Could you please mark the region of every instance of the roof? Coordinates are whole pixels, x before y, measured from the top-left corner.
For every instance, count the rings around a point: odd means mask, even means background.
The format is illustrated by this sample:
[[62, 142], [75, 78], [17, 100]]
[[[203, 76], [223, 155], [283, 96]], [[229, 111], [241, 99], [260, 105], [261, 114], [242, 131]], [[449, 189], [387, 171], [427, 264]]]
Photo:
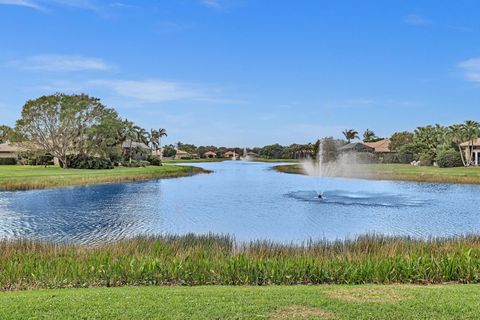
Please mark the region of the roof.
[[0, 144], [0, 152], [3, 153], [14, 153], [20, 150], [18, 148], [7, 143], [2, 143], [4, 144]]
[[[473, 146], [480, 146], [480, 138], [478, 138], [474, 140]], [[471, 142], [472, 141], [467, 141], [462, 143], [461, 142], [460, 146], [465, 147], [469, 146]]]
[[176, 155], [189, 155], [191, 154], [187, 152], [182, 150], [177, 150], [176, 153]]
[[233, 154], [236, 152], [232, 151], [228, 151], [223, 154], [225, 155], [229, 154]]
[[140, 148], [146, 149], [150, 149], [147, 145], [141, 142], [137, 142], [133, 141], [132, 142], [128, 141], [124, 141], [122, 144], [122, 147], [125, 148], [131, 148], [129, 147], [135, 148], [139, 147]]
[[216, 155], [216, 153], [212, 151], [208, 151], [203, 154], [207, 154]]
[[361, 142], [357, 142], [353, 143], [350, 143], [343, 146], [338, 149], [339, 151], [343, 151], [360, 150], [369, 150], [374, 151], [374, 148], [371, 147]]
[[393, 152], [389, 149], [390, 141], [389, 139], [384, 139], [374, 142], [365, 142], [364, 144], [375, 149], [375, 152], [385, 153], [386, 152]]

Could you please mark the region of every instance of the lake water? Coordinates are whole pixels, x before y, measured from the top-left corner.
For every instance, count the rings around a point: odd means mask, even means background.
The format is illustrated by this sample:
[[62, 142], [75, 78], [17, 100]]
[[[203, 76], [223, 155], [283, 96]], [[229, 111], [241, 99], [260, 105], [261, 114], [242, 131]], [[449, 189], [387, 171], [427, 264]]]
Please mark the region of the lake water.
[[480, 232], [480, 186], [466, 185], [420, 183], [329, 178], [322, 183], [326, 188], [325, 197], [322, 201], [315, 197], [314, 187], [316, 178], [275, 172], [272, 167], [276, 164], [235, 161], [226, 162], [196, 164], [215, 172], [190, 177], [132, 183], [109, 184], [55, 189], [11, 192], [0, 192], [0, 238], [20, 238], [25, 237], [56, 241], [94, 244], [142, 234], [219, 233], [234, 235], [240, 241], [259, 239], [298, 243], [312, 239], [344, 239], [367, 233], [380, 233], [394, 235], [409, 235], [417, 237], [448, 236]]

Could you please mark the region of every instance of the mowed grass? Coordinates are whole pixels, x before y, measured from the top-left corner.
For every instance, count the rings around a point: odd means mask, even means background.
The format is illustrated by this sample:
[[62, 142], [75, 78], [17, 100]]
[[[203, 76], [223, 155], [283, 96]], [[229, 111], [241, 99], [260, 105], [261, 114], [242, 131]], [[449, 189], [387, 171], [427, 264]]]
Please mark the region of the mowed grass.
[[[368, 179], [389, 180], [399, 180], [423, 182], [458, 183], [475, 184], [480, 184], [480, 167], [468, 167], [446, 168], [442, 168], [431, 166], [414, 166], [407, 164], [372, 164], [368, 165], [358, 165], [349, 169], [346, 173], [340, 174], [337, 176]], [[286, 173], [303, 174], [303, 170], [301, 165], [282, 165], [274, 167], [278, 171]]]
[[270, 319], [274, 320], [293, 319], [414, 319], [479, 319], [480, 301], [480, 287], [475, 285], [414, 286], [410, 285], [379, 285], [337, 286], [280, 286], [258, 287], [251, 286], [239, 287], [226, 286], [190, 287], [135, 287], [51, 290], [8, 292], [0, 293], [0, 319]]
[[211, 235], [193, 235], [171, 236], [141, 237], [92, 247], [73, 245], [63, 245], [30, 241], [0, 241], [0, 290], [82, 287], [108, 287], [133, 285], [263, 285], [334, 284], [390, 284], [394, 283], [439, 284], [449, 282], [480, 283], [480, 236], [445, 239], [434, 239], [426, 241], [407, 238], [374, 235], [361, 237], [355, 240], [330, 242], [321, 241], [298, 245], [286, 245], [269, 242], [255, 242], [247, 244], [237, 244], [231, 237]]
[[42, 166], [6, 166], [0, 166], [0, 190], [18, 190], [37, 189], [77, 185], [100, 183], [134, 181], [150, 179], [167, 178], [191, 175], [207, 171], [200, 168], [189, 166], [176, 166], [172, 165], [160, 166], [154, 166], [135, 168], [127, 168], [119, 167], [109, 170], [62, 169], [59, 167], [54, 166], [46, 168]]

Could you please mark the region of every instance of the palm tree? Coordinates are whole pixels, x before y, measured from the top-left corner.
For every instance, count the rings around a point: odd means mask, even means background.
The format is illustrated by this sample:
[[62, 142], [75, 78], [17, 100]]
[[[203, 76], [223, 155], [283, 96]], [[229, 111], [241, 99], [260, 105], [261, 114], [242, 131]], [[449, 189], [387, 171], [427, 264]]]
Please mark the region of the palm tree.
[[370, 142], [374, 139], [376, 138], [374, 131], [370, 130], [367, 128], [363, 134], [363, 142]]
[[473, 162], [472, 152], [475, 141], [480, 135], [480, 125], [478, 122], [470, 120], [466, 120], [462, 126], [463, 130], [465, 139], [468, 140], [468, 149], [469, 151], [467, 155], [467, 166], [469, 166], [474, 163]]
[[464, 154], [461, 147], [461, 143], [465, 141], [466, 140], [465, 135], [465, 133], [463, 125], [451, 125], [448, 129], [448, 136], [452, 144], [458, 145], [457, 146], [460, 153], [462, 162], [464, 166], [469, 166], [469, 162], [465, 159]]
[[160, 159], [164, 158], [163, 157], [163, 153], [161, 149], [161, 138], [164, 137], [168, 137], [166, 129], [162, 128], [160, 128], [157, 130], [158, 134], [158, 147], [160, 151]]
[[342, 132], [342, 133], [345, 137], [348, 143], [349, 143], [354, 139], [359, 139], [358, 132], [356, 130], [352, 129], [347, 129]]

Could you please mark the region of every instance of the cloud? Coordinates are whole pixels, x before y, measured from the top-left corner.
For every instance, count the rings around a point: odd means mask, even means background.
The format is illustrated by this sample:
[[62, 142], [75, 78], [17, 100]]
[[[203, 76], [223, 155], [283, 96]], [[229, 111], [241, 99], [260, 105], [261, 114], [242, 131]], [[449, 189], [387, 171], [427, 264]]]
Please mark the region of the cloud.
[[410, 14], [408, 15], [403, 17], [403, 22], [409, 25], [416, 26], [424, 26], [431, 25], [432, 21], [423, 16], [415, 14]]
[[470, 81], [476, 82], [480, 82], [480, 58], [473, 58], [461, 62], [457, 65], [459, 68], [463, 70], [465, 78]]
[[170, 101], [187, 100], [191, 100], [215, 102], [215, 92], [213, 92], [197, 85], [189, 85], [173, 81], [169, 81], [154, 79], [149, 79], [145, 80], [95, 80], [87, 82], [90, 86], [103, 87], [112, 91], [117, 95], [134, 99], [140, 102], [149, 103], [154, 103]]
[[112, 67], [104, 62], [102, 59], [90, 57], [85, 57], [77, 55], [44, 54], [46, 55], [39, 55], [28, 57], [24, 59], [11, 61], [9, 65], [25, 70], [59, 72], [88, 71], [88, 70], [99, 71], [111, 69]]
[[219, 0], [201, 0], [201, 2], [204, 6], [212, 8], [219, 9], [221, 7], [220, 2]]
[[30, 0], [0, 0], [0, 5], [13, 5], [27, 7], [42, 11], [43, 11], [46, 9], [35, 2]]

